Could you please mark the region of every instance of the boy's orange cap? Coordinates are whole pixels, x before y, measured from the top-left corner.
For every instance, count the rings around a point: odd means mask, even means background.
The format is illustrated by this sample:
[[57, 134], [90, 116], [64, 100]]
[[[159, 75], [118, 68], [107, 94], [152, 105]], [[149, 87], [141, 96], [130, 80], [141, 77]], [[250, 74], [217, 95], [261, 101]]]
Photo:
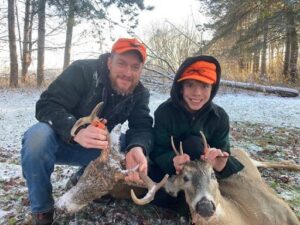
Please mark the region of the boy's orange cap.
[[143, 63], [145, 62], [146, 58], [146, 49], [144, 45], [136, 39], [134, 38], [119, 38], [114, 44], [111, 51], [112, 53], [116, 53], [120, 54], [125, 53], [125, 52], [134, 50], [139, 52], [141, 54]]
[[186, 68], [179, 79], [176, 81], [178, 82], [189, 79], [197, 80], [208, 84], [212, 84], [216, 83], [217, 77], [216, 69], [216, 65], [213, 63], [212, 63], [205, 61], [197, 61]]

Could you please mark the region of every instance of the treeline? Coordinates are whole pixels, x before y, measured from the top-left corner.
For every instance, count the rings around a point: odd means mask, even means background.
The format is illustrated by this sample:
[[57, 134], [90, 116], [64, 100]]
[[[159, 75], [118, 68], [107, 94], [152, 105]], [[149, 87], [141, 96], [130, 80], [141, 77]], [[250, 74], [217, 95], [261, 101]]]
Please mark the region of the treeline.
[[[142, 10], [153, 10], [152, 6], [145, 6], [143, 0], [23, 0], [7, 0], [7, 7], [1, 6], [0, 26], [7, 25], [7, 34], [2, 34], [0, 38], [0, 42], [9, 42], [10, 68], [10, 87], [18, 87], [19, 76], [22, 83], [26, 83], [28, 76], [28, 69], [32, 61], [33, 52], [37, 54], [37, 65], [36, 78], [37, 86], [43, 85], [44, 79], [45, 50], [47, 50], [47, 43], [45, 43], [46, 36], [54, 32], [65, 32], [64, 57], [63, 68], [67, 67], [70, 62], [72, 42], [73, 28], [82, 22], [89, 21], [93, 27], [93, 34], [98, 37], [98, 41], [103, 41], [103, 28], [106, 22], [110, 28], [120, 24], [129, 30], [135, 28], [138, 23], [137, 17]], [[113, 21], [109, 9], [112, 7], [117, 8], [120, 14], [119, 21]], [[18, 61], [19, 61], [17, 52], [20, 52], [21, 69], [19, 68]], [[47, 26], [47, 22], [56, 26]], [[18, 74], [20, 69], [21, 75]], [[7, 23], [2, 21], [7, 20]]]
[[[143, 36], [138, 38], [146, 44], [148, 49], [148, 59], [145, 67], [148, 71], [148, 75], [155, 74], [157, 84], [170, 81], [181, 62], [187, 57], [198, 54], [207, 54], [215, 56], [221, 62], [224, 79], [230, 80], [280, 85], [293, 84], [299, 85], [299, 64], [300, 0], [194, 0], [201, 4], [198, 15], [207, 15], [209, 21], [200, 19], [193, 15], [182, 25], [173, 24], [169, 21], [163, 21], [159, 24], [153, 24]], [[2, 20], [7, 20], [8, 31], [7, 35], [9, 44], [10, 56], [10, 86], [14, 87], [18, 86], [18, 76], [23, 83], [28, 79], [28, 68], [32, 61], [32, 53], [36, 54], [37, 65], [36, 80], [38, 87], [44, 82], [44, 72], [45, 50], [64, 48], [64, 57], [63, 68], [69, 65], [70, 60], [74, 26], [88, 21], [91, 25], [92, 35], [101, 43], [105, 38], [103, 33], [106, 22], [109, 28], [116, 26], [125, 26], [130, 34], [134, 37], [133, 29], [137, 26], [139, 13], [144, 10], [152, 10], [153, 7], [145, 6], [143, 0], [8, 0], [7, 12], [1, 6], [0, 28], [4, 26]], [[60, 47], [53, 39], [53, 44], [45, 43], [45, 37], [54, 33], [65, 33], [65, 43]], [[110, 7], [117, 8], [121, 16], [118, 22], [113, 20], [109, 12]], [[18, 61], [17, 52], [20, 52], [21, 69], [18, 68]], [[5, 41], [5, 35], [0, 37], [0, 44]], [[57, 25], [53, 27], [53, 21], [57, 21]]]
[[290, 83], [299, 82], [299, 67], [298, 65], [300, 20], [300, 0], [261, 0], [257, 1], [249, 0], [199, 0], [205, 7], [203, 10], [211, 19], [209, 23], [205, 24], [205, 27], [214, 31], [212, 40], [206, 44], [204, 51], [208, 52], [221, 58], [225, 65], [227, 75], [232, 74], [246, 75], [245, 79], [252, 80], [268, 81], [277, 79]]

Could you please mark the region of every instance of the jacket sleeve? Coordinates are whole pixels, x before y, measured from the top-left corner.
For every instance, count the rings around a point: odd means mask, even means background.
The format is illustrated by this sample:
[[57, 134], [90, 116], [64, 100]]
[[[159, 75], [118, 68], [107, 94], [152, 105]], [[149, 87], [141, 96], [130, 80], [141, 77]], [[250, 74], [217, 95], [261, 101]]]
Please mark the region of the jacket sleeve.
[[36, 104], [36, 117], [40, 122], [44, 122], [50, 125], [59, 136], [66, 142], [70, 141], [71, 138], [70, 131], [76, 120], [75, 116], [71, 112], [74, 107], [79, 103], [81, 96], [84, 96], [85, 90], [87, 86], [87, 81], [84, 76], [84, 70], [82, 66], [75, 62], [64, 70], [60, 76], [49, 86], [47, 90], [42, 93], [40, 98]]
[[[212, 143], [212, 147], [215, 147], [227, 152], [230, 154], [229, 130], [230, 129], [229, 118], [228, 114], [222, 109], [221, 110], [220, 117], [220, 121], [216, 127], [215, 132], [214, 138]], [[229, 156], [226, 164], [223, 170], [219, 172], [215, 171], [216, 173], [216, 177], [219, 179], [224, 179], [242, 170], [244, 167], [237, 159], [232, 156]]]
[[150, 95], [148, 89], [143, 89], [139, 99], [137, 100], [133, 110], [128, 119], [128, 126], [129, 128], [126, 133], [126, 147], [125, 151], [129, 151], [132, 147], [138, 146], [142, 147], [145, 155], [149, 155], [152, 150], [153, 146], [153, 130], [152, 126], [154, 121], [150, 115], [149, 102]]
[[160, 107], [155, 111], [154, 116], [155, 120], [154, 131], [154, 137], [155, 141], [154, 150], [150, 156], [150, 158], [155, 164], [157, 166], [163, 171], [163, 173], [171, 175], [171, 174], [175, 174], [175, 169], [173, 163], [173, 159], [175, 155], [174, 151], [172, 150], [170, 138], [171, 135], [169, 130], [171, 123], [169, 119], [166, 115], [167, 115], [167, 113], [163, 111], [163, 107]]

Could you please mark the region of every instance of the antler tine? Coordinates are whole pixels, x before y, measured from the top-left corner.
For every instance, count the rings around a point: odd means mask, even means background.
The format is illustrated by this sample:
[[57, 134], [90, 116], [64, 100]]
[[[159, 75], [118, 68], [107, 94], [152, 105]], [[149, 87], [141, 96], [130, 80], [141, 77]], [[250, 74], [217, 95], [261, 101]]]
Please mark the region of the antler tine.
[[137, 198], [133, 190], [131, 188], [131, 197], [134, 202], [139, 205], [144, 205], [150, 203], [154, 198], [155, 194], [161, 187], [165, 185], [169, 176], [167, 173], [162, 180], [158, 183], [156, 183], [149, 177], [145, 174], [141, 173], [139, 175], [146, 185], [148, 189], [148, 191], [146, 195], [142, 198], [141, 199]]
[[201, 130], [200, 133], [203, 141], [204, 147], [204, 155], [206, 155], [208, 151], [208, 146], [206, 138], [203, 132]]
[[176, 155], [180, 155], [180, 154], [177, 150], [175, 146], [173, 136], [171, 136], [171, 143], [173, 150], [174, 151]]
[[92, 122], [97, 116], [97, 115], [102, 109], [104, 103], [103, 101], [99, 103], [94, 107], [94, 108], [89, 116], [91, 119]]
[[183, 155], [183, 151], [182, 142], [180, 142], [180, 155]]
[[75, 136], [75, 133], [78, 128], [86, 124], [90, 124], [96, 118], [98, 113], [101, 111], [103, 104], [103, 102], [99, 102], [94, 108], [89, 116], [83, 117], [77, 120], [73, 126], [71, 130], [71, 136]]

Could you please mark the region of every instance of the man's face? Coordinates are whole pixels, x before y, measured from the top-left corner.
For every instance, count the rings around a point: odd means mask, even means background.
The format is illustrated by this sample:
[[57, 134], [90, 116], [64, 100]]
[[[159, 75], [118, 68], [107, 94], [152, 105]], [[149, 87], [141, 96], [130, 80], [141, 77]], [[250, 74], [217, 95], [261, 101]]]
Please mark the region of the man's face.
[[137, 85], [139, 81], [141, 74], [143, 66], [143, 64], [140, 59], [138, 55], [138, 53], [130, 51], [131, 52], [126, 52], [122, 54], [114, 54], [108, 59], [108, 63], [107, 64], [110, 71], [110, 75], [109, 75], [111, 82], [112, 88], [120, 94], [125, 95], [132, 93], [134, 89]]
[[182, 93], [185, 107], [191, 112], [194, 112], [202, 108], [205, 103], [207, 103], [210, 97], [212, 88], [212, 85], [200, 82], [201, 81], [191, 80], [184, 80], [183, 82], [183, 86]]

